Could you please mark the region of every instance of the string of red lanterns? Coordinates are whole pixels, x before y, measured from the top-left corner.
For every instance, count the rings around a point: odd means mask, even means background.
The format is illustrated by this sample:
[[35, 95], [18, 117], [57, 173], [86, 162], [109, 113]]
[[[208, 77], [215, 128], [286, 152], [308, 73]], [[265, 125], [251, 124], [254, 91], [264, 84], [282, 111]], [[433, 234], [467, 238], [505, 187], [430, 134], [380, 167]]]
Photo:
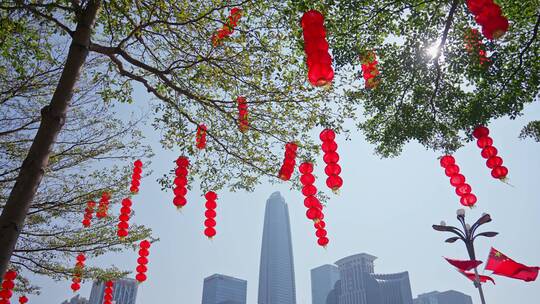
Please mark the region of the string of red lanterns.
[[299, 170], [301, 174], [300, 179], [301, 184], [303, 185], [302, 189], [302, 193], [305, 197], [304, 202], [305, 206], [309, 209], [306, 212], [306, 217], [311, 220], [316, 221], [322, 220], [322, 206], [320, 202], [316, 196], [317, 190], [316, 186], [314, 186], [315, 178], [313, 174], [313, 163], [305, 162], [299, 165]]
[[329, 242], [329, 240], [327, 236], [327, 232], [325, 228], [325, 222], [322, 220], [319, 221], [314, 223], [314, 227], [316, 228], [316, 235], [318, 239], [317, 241], [318, 245], [323, 246], [321, 247], [326, 247]]
[[147, 276], [146, 276], [148, 260], [149, 252], [149, 248], [151, 247], [151, 243], [146, 240], [144, 240], [140, 242], [139, 247], [139, 257], [137, 260], [138, 265], [136, 268], [137, 274], [134, 278], [140, 283], [141, 283], [147, 280]]
[[173, 200], [173, 204], [178, 208], [181, 208], [186, 205], [187, 201], [185, 197], [187, 193], [187, 179], [189, 163], [189, 159], [184, 156], [180, 156], [176, 161], [177, 169], [176, 167], [175, 173], [176, 177], [174, 181], [175, 187], [173, 191], [175, 196]]
[[328, 243], [327, 232], [325, 229], [323, 207], [318, 198], [316, 197], [317, 189], [314, 185], [315, 179], [314, 175], [312, 174], [313, 170], [313, 164], [309, 162], [305, 162], [299, 165], [299, 170], [301, 174], [300, 181], [303, 186], [302, 193], [305, 197], [304, 202], [305, 207], [308, 208], [306, 212], [306, 217], [315, 222], [316, 234], [319, 245], [325, 247]]
[[87, 203], [87, 207], [85, 208], [85, 212], [84, 217], [82, 223], [84, 227], [90, 227], [91, 225], [91, 220], [93, 217], [94, 207], [95, 209], [96, 203], [93, 201], [88, 201]]
[[214, 191], [210, 191], [205, 194], [206, 201], [205, 206], [206, 207], [205, 216], [206, 218], [204, 222], [205, 229], [204, 231], [204, 235], [209, 238], [213, 238], [216, 234], [215, 228], [216, 224], [215, 218], [216, 216], [216, 212], [215, 210], [217, 206], [217, 195]]
[[105, 286], [103, 300], [103, 304], [112, 304], [113, 298], [113, 294], [114, 282], [109, 280], [105, 282]]
[[363, 77], [365, 81], [365, 89], [373, 89], [377, 87], [380, 82], [380, 78], [378, 77], [380, 73], [377, 67], [378, 62], [376, 56], [376, 54], [373, 50], [363, 52], [360, 56], [362, 72]]
[[15, 280], [17, 276], [17, 272], [14, 270], [8, 270], [4, 275], [3, 280], [1, 286], [2, 286], [2, 290], [0, 290], [0, 303], [4, 304], [5, 303], [9, 304], [11, 298], [13, 294], [13, 290], [15, 285], [14, 280]]
[[207, 128], [205, 124], [199, 124], [197, 128], [196, 137], [196, 147], [201, 150], [206, 148], [206, 134]]
[[119, 221], [118, 226], [117, 224], [118, 229], [117, 233], [118, 237], [122, 239], [128, 236], [129, 222], [131, 211], [132, 201], [128, 198], [124, 198], [122, 201], [122, 206], [120, 210]]
[[285, 145], [285, 153], [283, 163], [279, 172], [279, 178], [285, 181], [286, 181], [290, 180], [296, 164], [296, 152], [298, 147], [297, 146], [294, 142], [290, 142]]
[[332, 59], [328, 51], [329, 47], [328, 43], [326, 40], [326, 32], [324, 26], [324, 16], [319, 12], [315, 10], [311, 10], [304, 13], [301, 19], [301, 25], [303, 29], [304, 47], [307, 59], [308, 75], [308, 79], [313, 86], [322, 86], [330, 84], [334, 77], [334, 72], [332, 66]]
[[485, 37], [491, 40], [500, 38], [508, 31], [509, 25], [508, 19], [502, 15], [502, 11], [499, 5], [498, 5], [491, 0], [467, 0], [467, 5], [469, 10], [475, 17], [476, 22], [482, 26], [482, 32]]
[[134, 163], [133, 173], [132, 178], [131, 184], [130, 191], [134, 194], [139, 192], [139, 189], [142, 171], [143, 164], [141, 160], [136, 160]]
[[19, 298], [19, 302], [20, 304], [24, 304], [28, 302], [28, 298], [27, 297], [23, 295], [24, 296], [20, 296]]
[[77, 261], [75, 265], [74, 272], [72, 280], [71, 289], [75, 292], [80, 289], [80, 285], [82, 276], [83, 269], [85, 265], [84, 264], [86, 259], [84, 253], [80, 253], [76, 258]]
[[226, 24], [214, 34], [212, 36], [212, 43], [214, 47], [221, 45], [224, 39], [229, 37], [233, 33], [236, 26], [237, 26], [238, 22], [242, 16], [243, 11], [239, 8], [231, 8], [230, 14], [227, 19]]
[[241, 132], [245, 132], [247, 131], [249, 127], [248, 114], [248, 106], [246, 98], [242, 96], [237, 97], [238, 113], [238, 118], [239, 128]]
[[323, 159], [326, 164], [325, 171], [328, 177], [326, 181], [327, 186], [334, 192], [337, 192], [343, 184], [343, 180], [339, 175], [341, 172], [341, 168], [337, 162], [339, 161], [339, 155], [337, 152], [338, 145], [335, 141], [335, 132], [331, 129], [324, 129], [320, 134], [320, 138], [322, 142], [321, 148], [324, 153]]
[[99, 218], [103, 218], [107, 217], [107, 214], [109, 206], [110, 194], [107, 192], [103, 192], [98, 205], [98, 210], [96, 213], [96, 217]]
[[472, 207], [477, 201], [477, 197], [472, 193], [472, 187], [466, 183], [466, 179], [464, 175], [460, 174], [460, 170], [459, 166], [455, 162], [455, 158], [450, 155], [445, 155], [440, 159], [440, 163], [441, 167], [445, 168], [445, 173], [450, 179], [450, 184], [455, 187], [455, 192], [460, 198], [460, 202], [463, 206]]
[[479, 126], [473, 131], [473, 135], [477, 140], [477, 146], [482, 149], [481, 156], [485, 159], [487, 159], [486, 164], [488, 168], [492, 169], [491, 174], [493, 178], [498, 179], [502, 181], [506, 180], [508, 174], [508, 170], [503, 164], [503, 159], [497, 155], [498, 151], [493, 145], [493, 139], [489, 135], [489, 129], [484, 126]]
[[475, 55], [478, 59], [480, 65], [484, 67], [488, 65], [491, 61], [487, 56], [486, 48], [482, 41], [482, 37], [480, 35], [479, 31], [475, 29], [469, 29], [465, 34], [465, 47], [468, 53]]

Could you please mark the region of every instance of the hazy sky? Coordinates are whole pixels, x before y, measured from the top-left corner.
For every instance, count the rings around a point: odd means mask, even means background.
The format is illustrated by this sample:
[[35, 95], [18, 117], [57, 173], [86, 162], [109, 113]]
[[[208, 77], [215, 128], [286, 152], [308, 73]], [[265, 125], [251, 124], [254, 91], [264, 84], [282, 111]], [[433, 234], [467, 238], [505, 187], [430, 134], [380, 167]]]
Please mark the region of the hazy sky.
[[[140, 194], [134, 198], [134, 221], [148, 225], [161, 240], [150, 248], [148, 281], [138, 287], [138, 304], [158, 303], [197, 304], [201, 302], [203, 278], [212, 274], [220, 273], [248, 280], [248, 304], [255, 304], [257, 300], [258, 273], [265, 201], [273, 191], [280, 190], [289, 206], [296, 279], [297, 304], [311, 303], [310, 282], [310, 269], [339, 259], [348, 255], [364, 252], [377, 256], [374, 269], [379, 273], [409, 271], [413, 296], [435, 290], [442, 291], [453, 289], [471, 295], [475, 304], [480, 303], [472, 283], [455, 271], [442, 257], [466, 259], [466, 252], [463, 243], [445, 244], [444, 240], [448, 235], [432, 230], [431, 225], [446, 219], [448, 224], [456, 224], [455, 211], [462, 206], [437, 160], [439, 154], [426, 150], [417, 143], [409, 143], [400, 157], [392, 159], [379, 159], [360, 133], [353, 133], [352, 140], [347, 142], [337, 136], [344, 184], [340, 195], [332, 195], [325, 213], [330, 242], [327, 250], [317, 246], [312, 223], [306, 219], [302, 193], [290, 189], [288, 184], [272, 185], [265, 182], [252, 193], [219, 191], [218, 196], [217, 235], [212, 242], [203, 237], [204, 200], [197, 188], [187, 193], [188, 204], [180, 214], [172, 204], [173, 191], [161, 192], [156, 178], [171, 169], [179, 153], [162, 150], [158, 142], [160, 134], [147, 127], [145, 133], [156, 154], [152, 167], [155, 175], [143, 180]], [[466, 211], [469, 221], [475, 220], [484, 212], [490, 213], [494, 221], [484, 227], [501, 233], [494, 239], [479, 238], [476, 243], [478, 258], [485, 261], [491, 245], [522, 263], [540, 266], [540, 183], [540, 143], [516, 138], [522, 126], [532, 119], [540, 119], [540, 103], [527, 107], [525, 116], [514, 121], [504, 118], [490, 124], [494, 142], [510, 171], [511, 187], [493, 179], [475, 143], [470, 143], [455, 154], [457, 161], [479, 199], [476, 209]], [[484, 290], [488, 304], [535, 304], [540, 297], [540, 281], [530, 283], [494, 276], [497, 285], [486, 284]], [[58, 303], [73, 296], [69, 280], [57, 283], [47, 278], [35, 277], [33, 283], [43, 286], [42, 296], [30, 298], [30, 304]], [[135, 268], [137, 255], [134, 251], [87, 261], [88, 265], [114, 265], [130, 270]], [[324, 164], [320, 158], [316, 166], [318, 188], [330, 193], [324, 183]], [[136, 111], [146, 108], [147, 95], [137, 91], [135, 104], [130, 108]], [[89, 298], [91, 282], [85, 282], [79, 293]], [[318, 129], [312, 136], [318, 136]]]

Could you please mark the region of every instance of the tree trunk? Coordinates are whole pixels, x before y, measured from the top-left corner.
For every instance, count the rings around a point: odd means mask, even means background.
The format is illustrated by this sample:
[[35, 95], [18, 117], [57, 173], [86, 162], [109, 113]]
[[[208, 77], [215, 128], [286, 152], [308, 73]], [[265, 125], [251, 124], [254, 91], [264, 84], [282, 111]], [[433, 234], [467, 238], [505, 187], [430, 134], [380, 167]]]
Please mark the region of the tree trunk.
[[0, 216], [0, 276], [2, 278], [8, 267], [9, 262], [24, 224], [29, 207], [36, 193], [48, 164], [49, 156], [58, 135], [64, 124], [67, 112], [73, 93], [74, 88], [87, 57], [91, 35], [100, 5], [101, 0], [90, 0], [80, 14], [75, 32], [74, 32], [64, 68], [50, 103], [41, 110], [41, 123], [26, 157], [23, 162], [14, 186]]

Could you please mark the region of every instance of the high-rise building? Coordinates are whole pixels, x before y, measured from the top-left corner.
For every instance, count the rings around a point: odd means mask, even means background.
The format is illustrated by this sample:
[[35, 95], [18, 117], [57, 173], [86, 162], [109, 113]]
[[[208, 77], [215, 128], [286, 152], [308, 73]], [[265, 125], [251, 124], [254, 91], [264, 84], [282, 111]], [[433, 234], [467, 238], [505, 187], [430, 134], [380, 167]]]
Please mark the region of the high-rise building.
[[339, 270], [335, 265], [331, 265], [327, 264], [313, 269], [311, 271], [311, 284], [312, 304], [327, 304], [327, 298], [330, 293], [334, 288], [336, 283], [339, 279]]
[[470, 296], [460, 292], [452, 290], [447, 290], [449, 291], [441, 292], [435, 291], [418, 295], [418, 297], [414, 300], [414, 304], [473, 304], [472, 299]]
[[408, 273], [404, 272], [393, 274], [374, 274], [374, 261], [376, 257], [365, 253], [361, 253], [338, 260], [335, 264], [338, 266], [340, 279], [336, 283], [335, 288], [329, 293], [326, 304], [413, 304], [412, 296]]
[[69, 300], [66, 300], [61, 303], [62, 304], [88, 304], [88, 300], [86, 298], [82, 297], [79, 296], [81, 295], [77, 295], [73, 297]]
[[[113, 294], [113, 303], [118, 304], [135, 304], [136, 300], [138, 284], [134, 279], [125, 278], [114, 281]], [[88, 304], [102, 304], [103, 302], [104, 292], [105, 286], [104, 282], [94, 281], [91, 291], [89, 302]]]
[[335, 284], [333, 289], [329, 292], [328, 296], [327, 296], [325, 304], [339, 304], [339, 298], [341, 294], [341, 280], [337, 280]]
[[258, 304], [296, 304], [295, 287], [295, 282], [290, 224], [289, 220], [288, 207], [284, 199], [279, 192], [274, 192], [267, 201], [266, 205], [262, 240], [260, 266], [259, 279]]
[[219, 274], [215, 274], [204, 279], [203, 291], [202, 304], [246, 304], [247, 282], [248, 281], [228, 276]]

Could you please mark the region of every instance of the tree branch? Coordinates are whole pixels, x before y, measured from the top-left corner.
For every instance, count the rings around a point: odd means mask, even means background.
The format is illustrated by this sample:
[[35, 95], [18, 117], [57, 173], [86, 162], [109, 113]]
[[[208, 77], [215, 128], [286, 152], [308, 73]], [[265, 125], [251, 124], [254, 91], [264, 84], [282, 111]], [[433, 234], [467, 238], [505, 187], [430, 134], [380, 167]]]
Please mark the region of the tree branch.
[[444, 51], [444, 49], [447, 39], [449, 31], [451, 27], [454, 15], [457, 8], [460, 2], [459, 0], [454, 0], [450, 9], [447, 19], [446, 18], [445, 26], [441, 40], [437, 50], [437, 54], [434, 59], [434, 64], [436, 68], [437, 74], [435, 81], [435, 88], [431, 97], [429, 103], [432, 109], [435, 118], [437, 111], [434, 102], [440, 88], [440, 83], [442, 75], [441, 66], [440, 68], [439, 60], [441, 55]]
[[501, 88], [495, 96], [494, 99], [495, 99], [499, 98], [501, 94], [505, 91], [506, 91], [506, 88], [511, 80], [514, 79], [517, 74], [522, 71], [521, 70], [523, 65], [523, 58], [528, 49], [529, 49], [534, 41], [537, 37], [539, 31], [540, 25], [540, 11], [537, 15], [537, 20], [534, 28], [532, 37], [521, 51], [519, 57], [519, 63], [517, 67], [513, 69], [514, 71], [510, 77], [506, 79], [506, 80]]
[[39, 17], [41, 17], [47, 20], [52, 22], [65, 31], [68, 35], [73, 36], [74, 32], [74, 31], [64, 24], [57, 19], [50, 15], [43, 13], [34, 7], [32, 6], [34, 5], [21, 4], [21, 6], [9, 7], [0, 7], [0, 8], [5, 9], [23, 9], [28, 11]]

